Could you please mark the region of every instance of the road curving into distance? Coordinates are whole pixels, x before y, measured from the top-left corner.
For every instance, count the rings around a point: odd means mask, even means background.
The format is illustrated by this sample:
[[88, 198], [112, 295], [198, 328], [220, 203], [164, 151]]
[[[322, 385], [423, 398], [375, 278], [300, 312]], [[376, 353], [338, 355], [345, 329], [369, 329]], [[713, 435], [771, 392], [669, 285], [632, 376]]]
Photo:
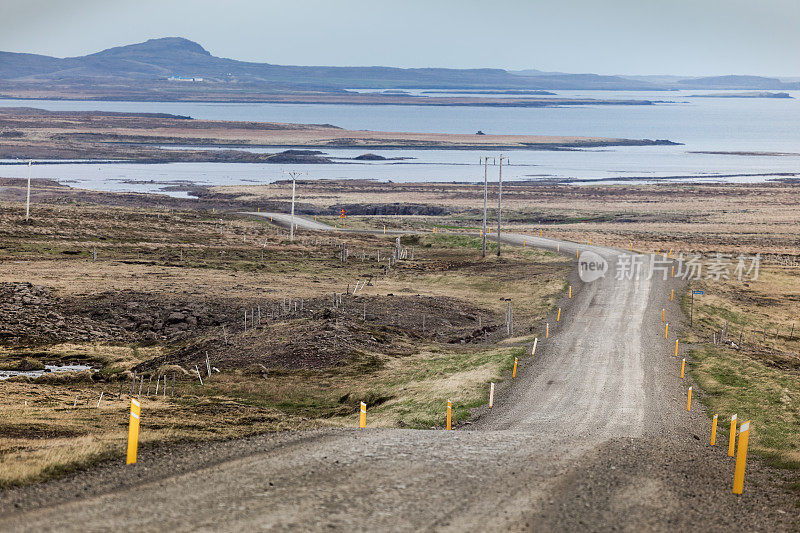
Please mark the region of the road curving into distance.
[[[607, 261], [610, 269], [603, 278], [576, 287], [571, 300], [563, 300], [560, 323], [549, 317], [551, 338], [539, 342], [535, 357], [523, 359], [516, 381], [497, 395], [494, 409], [453, 432], [394, 429], [336, 429], [269, 435], [218, 445], [197, 446], [174, 458], [148, 458], [145, 450], [136, 477], [122, 470], [126, 478], [87, 474], [86, 496], [63, 495], [48, 501], [46, 486], [32, 496], [35, 502], [15, 510], [0, 502], [0, 529], [7, 531], [88, 530], [194, 531], [199, 530], [250, 531], [254, 530], [437, 531], [492, 530], [579, 531], [790, 530], [797, 526], [792, 501], [771, 490], [770, 472], [751, 463], [743, 497], [731, 495], [733, 464], [723, 450], [706, 445], [710, 424], [697, 395], [692, 412], [686, 412], [686, 381], [679, 379], [679, 362], [673, 355], [677, 323], [672, 323], [666, 340], [660, 310], [666, 308], [668, 317], [679, 317], [677, 302], [668, 302], [670, 289], [681, 287], [675, 280], [648, 276], [647, 265], [638, 280], [617, 279], [617, 262], [623, 251], [516, 234], [503, 234], [504, 243], [556, 249], [575, 258], [576, 250], [591, 250]], [[296, 216], [298, 227], [317, 230], [330, 227]], [[288, 225], [288, 215], [249, 213]]]

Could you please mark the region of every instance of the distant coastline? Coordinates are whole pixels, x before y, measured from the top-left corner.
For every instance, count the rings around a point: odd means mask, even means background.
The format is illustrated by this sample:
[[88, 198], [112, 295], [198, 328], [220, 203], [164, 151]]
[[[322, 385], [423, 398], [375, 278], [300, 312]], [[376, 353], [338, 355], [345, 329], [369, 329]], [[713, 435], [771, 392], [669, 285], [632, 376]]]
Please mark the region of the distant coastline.
[[[505, 150], [566, 150], [615, 146], [646, 146], [679, 144], [668, 140], [634, 139], [566, 136], [452, 134], [348, 130], [327, 124], [304, 124], [197, 120], [181, 116], [139, 113], [46, 111], [32, 108], [0, 108], [0, 158], [20, 160], [32, 159], [65, 160], [76, 162], [105, 161], [155, 163], [178, 162], [220, 162], [297, 164], [332, 163], [320, 149], [357, 148], [366, 152], [377, 149]], [[275, 148], [282, 151], [274, 153], [259, 153], [236, 148]], [[379, 157], [365, 152], [353, 161], [374, 160]], [[166, 145], [181, 149], [166, 149]]]
[[731, 92], [711, 94], [698, 94], [688, 95], [685, 97], [698, 98], [766, 98], [789, 99], [793, 98], [789, 93], [783, 92], [751, 91], [747, 91], [745, 92]]

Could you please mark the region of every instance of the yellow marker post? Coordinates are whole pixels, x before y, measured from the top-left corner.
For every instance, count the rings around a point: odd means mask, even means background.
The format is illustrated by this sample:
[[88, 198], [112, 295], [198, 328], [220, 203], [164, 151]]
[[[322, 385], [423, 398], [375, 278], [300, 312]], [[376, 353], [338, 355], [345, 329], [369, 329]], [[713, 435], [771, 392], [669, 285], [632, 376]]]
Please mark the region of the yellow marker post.
[[687, 402], [687, 411], [690, 411], [691, 409], [692, 388], [693, 387], [689, 387], [688, 391]]
[[140, 423], [140, 418], [141, 410], [139, 400], [131, 398], [131, 405], [129, 423], [129, 431], [127, 451], [127, 457], [126, 464], [135, 464], [137, 460], [138, 439]]
[[367, 407], [366, 403], [362, 401], [361, 403], [360, 401], [360, 418], [359, 427], [362, 428], [366, 428], [366, 411]]
[[560, 252], [560, 244], [561, 243], [557, 244], [557, 252]]
[[383, 232], [385, 236], [386, 233], [386, 226], [384, 225], [383, 228]]
[[515, 379], [516, 373], [517, 371], [518, 359], [516, 356], [514, 359], [514, 364], [512, 374], [512, 379]]
[[579, 259], [579, 250], [576, 250], [576, 259]]
[[675, 352], [674, 356], [677, 357], [678, 355], [678, 339], [676, 339], [675, 344]]
[[673, 301], [674, 297], [674, 289], [672, 289], [671, 292], [670, 301]]
[[494, 392], [495, 388], [495, 384], [492, 382], [490, 385], [489, 404], [489, 405], [490, 410], [493, 406]]
[[749, 430], [750, 422], [749, 420], [741, 424], [739, 434], [739, 443], [737, 451], [734, 476], [733, 491], [734, 494], [742, 494], [743, 490], [747, 451], [749, 436]]
[[735, 413], [731, 418], [731, 422], [729, 440], [729, 444], [728, 457], [734, 457], [734, 453], [736, 434], [736, 430], [737, 416]]
[[570, 300], [572, 296], [572, 288], [570, 284], [569, 288], [569, 292], [568, 297]]
[[559, 322], [560, 320], [561, 310], [560, 306], [558, 309], [556, 322]]
[[668, 329], [669, 325], [667, 322], [665, 325], [665, 331], [664, 338], [666, 339], [668, 335]]
[[717, 428], [718, 418], [718, 413], [713, 416], [712, 426], [712, 430], [711, 434], [710, 445], [713, 446], [715, 445]]
[[448, 430], [452, 430], [451, 422], [452, 412], [452, 405], [451, 400], [447, 400], [447, 412], [446, 429]]
[[686, 358], [682, 359], [681, 372], [681, 379], [685, 378], [684, 377], [685, 365], [686, 360], [684, 359]]
[[629, 250], [632, 251], [632, 248], [633, 244], [631, 241]]
[[546, 339], [549, 338], [549, 323], [546, 323]]

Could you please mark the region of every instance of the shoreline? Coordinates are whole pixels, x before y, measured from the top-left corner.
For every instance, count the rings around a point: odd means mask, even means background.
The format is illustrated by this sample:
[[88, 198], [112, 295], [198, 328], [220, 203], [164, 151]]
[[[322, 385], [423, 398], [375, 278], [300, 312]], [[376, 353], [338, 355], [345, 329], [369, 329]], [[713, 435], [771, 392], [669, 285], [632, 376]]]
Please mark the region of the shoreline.
[[[505, 135], [485, 134], [457, 134], [347, 130], [328, 124], [310, 124], [199, 120], [175, 115], [97, 112], [55, 112], [32, 108], [7, 108], [0, 108], [3, 129], [0, 133], [0, 159], [27, 160], [31, 159], [150, 162], [239, 162], [293, 164], [331, 163], [331, 159], [307, 150], [342, 149], [427, 149], [450, 150], [567, 150], [616, 146], [679, 145], [671, 140], [632, 139], [570, 136]], [[244, 148], [275, 148], [284, 150], [278, 153], [255, 153], [242, 150], [203, 150], [209, 148], [233, 146]], [[163, 145], [190, 146], [197, 149], [167, 150]]]

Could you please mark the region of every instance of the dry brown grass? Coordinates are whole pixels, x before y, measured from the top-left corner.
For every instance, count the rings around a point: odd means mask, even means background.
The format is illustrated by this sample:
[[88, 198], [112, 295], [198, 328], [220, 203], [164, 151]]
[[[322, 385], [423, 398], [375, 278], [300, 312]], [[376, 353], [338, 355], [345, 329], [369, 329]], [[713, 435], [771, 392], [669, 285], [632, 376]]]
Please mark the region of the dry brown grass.
[[[704, 251], [708, 252], [780, 254], [796, 256], [800, 243], [800, 214], [795, 206], [800, 184], [774, 182], [753, 184], [706, 184], [610, 185], [506, 185], [503, 192], [504, 210], [507, 226], [515, 231], [537, 233], [542, 228], [545, 235], [585, 243], [591, 236], [594, 243], [625, 248], [633, 241], [635, 250], [652, 251], [673, 248], [676, 252]], [[481, 184], [421, 183], [379, 183], [363, 181], [322, 180], [300, 183], [298, 196], [302, 202], [323, 208], [347, 204], [377, 205], [382, 204], [422, 204], [443, 207], [451, 211], [450, 217], [363, 217], [379, 227], [388, 221], [391, 227], [422, 227], [453, 225], [476, 230], [479, 226], [483, 198]], [[215, 187], [214, 192], [252, 201], [286, 200], [291, 184], [276, 183], [263, 186]], [[494, 215], [490, 205], [490, 221]]]
[[[231, 438], [257, 432], [353, 423], [359, 400], [369, 402], [369, 425], [427, 427], [443, 423], [446, 399], [454, 400], [456, 420], [465, 418], [468, 409], [485, 401], [485, 382], [500, 379], [521, 348], [513, 344], [447, 345], [410, 333], [404, 337], [393, 328], [370, 324], [388, 338], [403, 344], [403, 353], [361, 350], [336, 366], [314, 370], [271, 368], [256, 373], [248, 366], [223, 366], [200, 386], [191, 366], [171, 366], [170, 356], [189, 343], [221, 335], [221, 331], [201, 331], [202, 339], [158, 340], [150, 342], [80, 341], [4, 345], [0, 351], [0, 362], [29, 358], [47, 362], [84, 361], [101, 370], [100, 374], [62, 375], [48, 374], [36, 380], [17, 379], [1, 382], [4, 394], [0, 400], [0, 486], [39, 481], [108, 457], [121, 461], [127, 432], [130, 382], [126, 371], [157, 358], [152, 374], [176, 373], [175, 396], [153, 398], [155, 383], [144, 377], [141, 442], [143, 446], [175, 441]], [[324, 298], [376, 273], [378, 282], [359, 293], [377, 299], [398, 295], [445, 296], [496, 321], [506, 309], [499, 296], [513, 296], [518, 329], [527, 333], [563, 289], [568, 264], [555, 256], [531, 250], [508, 249], [501, 261], [492, 256], [481, 262], [475, 240], [427, 234], [415, 242], [415, 261], [402, 261], [385, 273], [373, 261], [360, 261], [362, 251], [388, 258], [394, 245], [392, 236], [318, 235], [301, 232], [294, 245], [287, 242], [285, 232], [262, 221], [188, 210], [160, 210], [40, 203], [33, 224], [20, 224], [18, 204], [0, 213], [0, 237], [6, 252], [0, 260], [0, 281], [29, 282], [53, 288], [56, 297], [72, 297], [85, 302], [105, 292], [136, 291], [169, 301], [223, 297], [245, 307], [258, 298]], [[338, 244], [347, 241], [352, 257], [345, 265], [338, 260]], [[285, 334], [279, 321], [272, 325], [280, 336]], [[97, 247], [98, 261], [91, 261], [91, 249]], [[236, 339], [246, 342], [251, 329]]]

